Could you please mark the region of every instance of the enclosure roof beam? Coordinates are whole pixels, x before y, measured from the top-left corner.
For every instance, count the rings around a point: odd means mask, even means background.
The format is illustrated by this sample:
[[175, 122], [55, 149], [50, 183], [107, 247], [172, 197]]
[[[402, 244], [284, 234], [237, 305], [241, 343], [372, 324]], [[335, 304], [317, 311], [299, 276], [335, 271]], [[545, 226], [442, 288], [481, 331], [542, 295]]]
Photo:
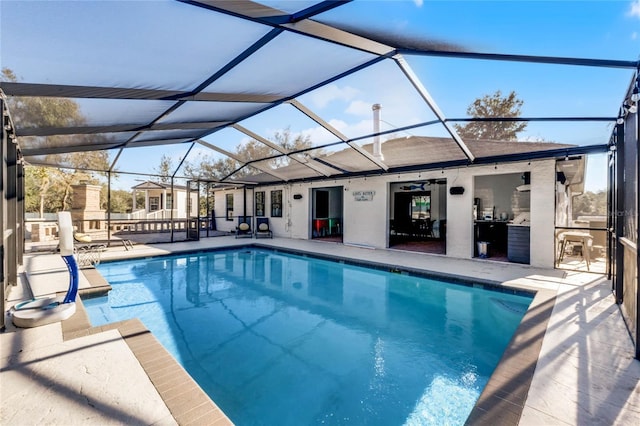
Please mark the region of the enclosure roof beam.
[[258, 141], [283, 154], [295, 161], [308, 167], [317, 172], [326, 176], [330, 175], [324, 171], [308, 160], [303, 156], [301, 160], [298, 156], [286, 149], [285, 149], [278, 145], [238, 124], [235, 124], [231, 126], [237, 130]]
[[[283, 31], [280, 29], [273, 29], [231, 60], [220, 69], [197, 86], [193, 91], [194, 94], [199, 93], [215, 81], [223, 76], [248, 58], [254, 53], [278, 36]], [[187, 101], [178, 101], [153, 120], [151, 121], [150, 125], [156, 124], [161, 120], [169, 115], [183, 105]], [[120, 156], [123, 149], [138, 136], [138, 133], [133, 136], [124, 144], [114, 160], [114, 165]], [[201, 137], [212, 132], [212, 130], [208, 130], [199, 136]]]
[[66, 154], [78, 152], [85, 152], [106, 150], [118, 148], [120, 144], [116, 144], [112, 143], [89, 144], [66, 146], [45, 147], [33, 148], [22, 148], [21, 151], [24, 156], [50, 155], [51, 154]]
[[347, 137], [334, 127], [309, 109], [296, 100], [290, 100], [289, 103], [318, 124], [323, 127], [328, 131], [336, 136], [370, 161], [375, 164], [380, 168], [386, 171], [388, 166], [358, 145], [347, 138]]
[[14, 82], [8, 82], [2, 81], [0, 86], [7, 95], [14, 96], [43, 97], [74, 98], [114, 99], [147, 100], [184, 101], [219, 102], [273, 103], [283, 99], [283, 97], [278, 95], [241, 93], [224, 93], [166, 90], [154, 89], [143, 89], [108, 87], [71, 85], [62, 85]]
[[[228, 157], [241, 164], [242, 167], [246, 166], [246, 162], [239, 157], [237, 155], [223, 149], [200, 139], [195, 142], [220, 153]], [[282, 175], [278, 173], [267, 167], [264, 167], [260, 165], [252, 164], [252, 167], [286, 182], [288, 179]]]
[[563, 57], [524, 55], [502, 54], [465, 51], [456, 51], [434, 50], [414, 48], [397, 48], [397, 52], [401, 54], [417, 56], [431, 56], [481, 60], [506, 61], [529, 63], [536, 63], [556, 65], [567, 65], [613, 68], [635, 69], [640, 65], [640, 61], [617, 60]]
[[262, 24], [285, 29], [307, 36], [331, 42], [377, 55], [384, 55], [395, 49], [386, 45], [346, 31], [309, 19], [318, 14], [348, 2], [340, 1], [333, 2], [327, 1], [323, 2], [292, 15], [287, 14], [277, 9], [251, 1], [201, 0], [178, 0], [186, 3]]
[[63, 135], [86, 134], [116, 133], [129, 132], [153, 131], [176, 130], [193, 130], [223, 127], [230, 123], [227, 121], [212, 121], [210, 122], [165, 123], [157, 123], [149, 125], [131, 124], [123, 124], [103, 126], [88, 126], [66, 127], [43, 127], [18, 129], [18, 136], [24, 137], [29, 136], [44, 136]]
[[171, 177], [173, 180], [175, 177], [175, 176], [184, 163], [186, 159], [196, 144], [195, 140], [194, 142], [191, 143], [191, 144], [187, 151], [180, 161]]
[[473, 154], [453, 127], [447, 123], [444, 115], [420, 80], [403, 57], [400, 55], [396, 55], [393, 59], [426, 103], [440, 121], [456, 143], [461, 149], [470, 162], [474, 162], [474, 156]]

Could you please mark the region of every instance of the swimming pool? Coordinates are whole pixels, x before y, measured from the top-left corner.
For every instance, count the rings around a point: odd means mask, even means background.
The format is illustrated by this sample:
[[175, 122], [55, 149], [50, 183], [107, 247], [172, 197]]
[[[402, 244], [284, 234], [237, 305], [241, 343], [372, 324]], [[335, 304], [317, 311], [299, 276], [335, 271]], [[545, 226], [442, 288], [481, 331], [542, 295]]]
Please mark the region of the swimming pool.
[[98, 269], [114, 288], [107, 297], [84, 301], [93, 326], [138, 316], [236, 425], [367, 424], [463, 424], [497, 364], [505, 348], [531, 301], [531, 296], [506, 293], [322, 259], [257, 248], [244, 248], [99, 264]]

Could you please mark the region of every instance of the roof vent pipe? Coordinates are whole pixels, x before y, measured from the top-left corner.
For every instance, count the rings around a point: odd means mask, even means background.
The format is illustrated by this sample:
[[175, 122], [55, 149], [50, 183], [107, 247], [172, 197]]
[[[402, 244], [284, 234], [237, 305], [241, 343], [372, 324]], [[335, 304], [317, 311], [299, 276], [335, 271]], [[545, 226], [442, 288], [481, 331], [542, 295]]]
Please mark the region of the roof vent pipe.
[[373, 157], [379, 160], [383, 162], [384, 158], [381, 149], [381, 143], [379, 134], [380, 130], [380, 115], [381, 105], [376, 103], [372, 105], [373, 115], [373, 130], [375, 135], [373, 145]]

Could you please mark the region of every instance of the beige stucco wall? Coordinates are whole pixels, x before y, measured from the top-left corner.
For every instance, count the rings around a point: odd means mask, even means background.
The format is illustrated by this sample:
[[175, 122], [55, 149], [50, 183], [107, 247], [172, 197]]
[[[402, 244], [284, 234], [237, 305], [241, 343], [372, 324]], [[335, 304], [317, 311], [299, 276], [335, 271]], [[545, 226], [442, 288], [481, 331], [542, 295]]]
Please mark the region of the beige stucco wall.
[[[450, 169], [378, 176], [261, 187], [256, 190], [266, 192], [266, 212], [275, 236], [302, 239], [310, 239], [311, 219], [311, 189], [341, 186], [343, 193], [343, 244], [385, 249], [388, 245], [389, 224], [391, 196], [389, 188], [391, 183], [443, 178], [447, 180], [446, 206], [447, 218], [447, 256], [462, 258], [472, 258], [474, 253], [473, 240], [474, 177], [531, 172], [531, 265], [550, 268], [554, 266], [555, 177], [555, 160], [541, 160], [537, 161], [465, 167]], [[217, 226], [219, 230], [233, 231], [238, 221], [224, 221], [225, 194], [229, 191], [216, 192]], [[283, 189], [283, 218], [270, 218], [270, 190]], [[243, 210], [243, 189], [234, 189], [234, 216], [241, 215]], [[353, 193], [358, 191], [375, 191], [372, 200], [358, 201]], [[247, 190], [247, 215], [253, 216], [253, 190]], [[447, 190], [453, 186], [461, 186], [466, 190], [460, 195], [451, 195]], [[292, 194], [302, 194], [302, 199], [294, 200]]]

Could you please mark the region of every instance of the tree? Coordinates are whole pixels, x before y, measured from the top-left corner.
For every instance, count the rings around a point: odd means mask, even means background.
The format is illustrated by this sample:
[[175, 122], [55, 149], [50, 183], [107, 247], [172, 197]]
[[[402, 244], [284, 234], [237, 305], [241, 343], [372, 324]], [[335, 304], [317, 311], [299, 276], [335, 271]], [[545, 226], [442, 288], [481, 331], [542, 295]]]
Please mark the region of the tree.
[[[527, 126], [527, 122], [509, 121], [476, 121], [461, 125], [455, 124], [454, 126], [459, 135], [464, 139], [498, 140], [509, 141], [516, 141], [518, 133], [524, 131]], [[521, 108], [524, 102], [517, 98], [517, 94], [514, 90], [504, 98], [499, 90], [492, 95], [485, 95], [484, 97], [476, 99], [467, 109], [467, 114], [474, 118], [513, 118], [520, 117], [521, 113]]]
[[575, 220], [580, 216], [605, 216], [607, 213], [607, 194], [605, 190], [601, 190], [596, 192], [588, 191], [582, 194], [573, 197], [572, 204], [572, 219]]
[[[98, 177], [94, 172], [83, 171], [83, 169], [106, 170], [108, 166], [108, 153], [104, 151], [91, 151], [87, 152], [64, 154], [51, 154], [44, 156], [43, 161], [49, 164], [56, 164], [66, 168], [31, 166], [25, 167], [25, 208], [29, 211], [39, 211], [42, 218], [45, 211], [49, 212], [70, 209], [71, 185], [84, 181], [91, 183], [98, 183]], [[7, 101], [15, 123], [21, 128], [82, 126], [87, 123], [78, 104], [72, 100], [52, 97], [10, 97]], [[108, 138], [98, 135], [56, 135], [47, 137], [28, 137], [23, 142], [32, 147], [75, 145], [106, 142]], [[4, 68], [2, 72], [3, 80], [15, 82], [19, 79], [10, 69]]]
[[[116, 190], [112, 189], [111, 194], [111, 213], [128, 213], [132, 211], [132, 207], [133, 203], [132, 196], [131, 192], [126, 190]], [[106, 195], [101, 200], [102, 208], [107, 210], [107, 204]], [[103, 188], [101, 192], [101, 199], [103, 194], [107, 193], [107, 185], [103, 185]], [[144, 204], [144, 199], [142, 201]]]
[[153, 171], [158, 175], [159, 182], [166, 183], [170, 183], [170, 181], [174, 171], [174, 168], [172, 158], [166, 155], [161, 156], [160, 164]]
[[[206, 155], [199, 159], [199, 162], [185, 162], [185, 174], [192, 177], [215, 178], [221, 179], [232, 174], [235, 177], [240, 178], [248, 176], [253, 173], [250, 167], [245, 167], [236, 172], [240, 168], [241, 163], [231, 158], [214, 159]], [[245, 144], [238, 145], [234, 153], [244, 163], [271, 157], [268, 161], [270, 167], [279, 168], [288, 165], [290, 160], [287, 156], [283, 155], [267, 145], [256, 140], [251, 140]], [[288, 151], [294, 151], [312, 147], [312, 143], [309, 136], [297, 135], [294, 139], [289, 127], [283, 130], [275, 133], [271, 141]]]

